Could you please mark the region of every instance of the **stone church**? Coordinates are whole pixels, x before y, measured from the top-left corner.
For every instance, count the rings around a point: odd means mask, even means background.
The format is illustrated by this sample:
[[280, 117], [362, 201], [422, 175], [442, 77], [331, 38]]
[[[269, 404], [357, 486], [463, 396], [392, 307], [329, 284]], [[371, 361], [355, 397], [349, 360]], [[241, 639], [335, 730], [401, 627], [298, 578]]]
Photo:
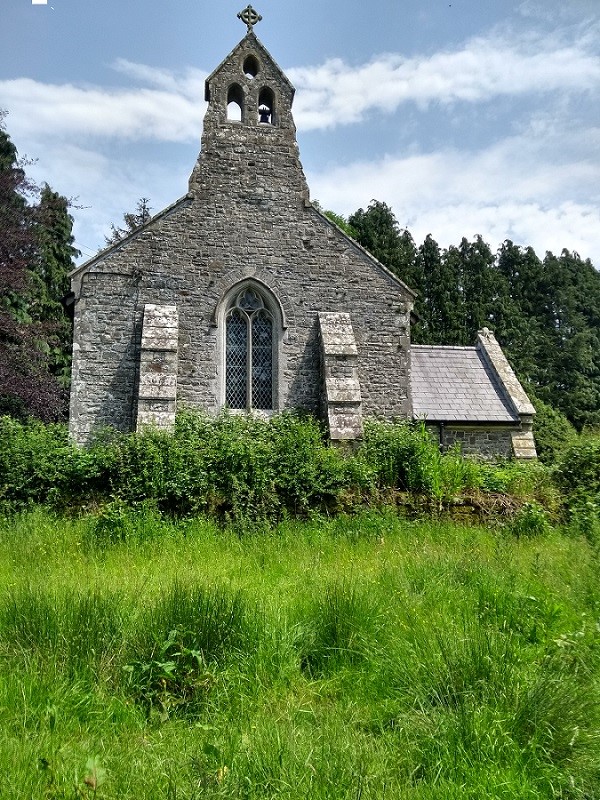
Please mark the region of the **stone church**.
[[74, 305], [74, 335], [70, 427], [73, 438], [84, 444], [98, 427], [109, 426], [128, 432], [149, 424], [169, 428], [179, 406], [215, 413], [222, 409], [268, 415], [286, 409], [303, 409], [322, 418], [333, 442], [360, 439], [365, 416], [392, 419], [424, 418], [444, 448], [458, 441], [465, 452], [526, 458], [536, 456], [531, 429], [534, 410], [492, 334], [484, 328], [473, 348], [411, 346], [410, 327], [415, 293], [312, 205], [300, 160], [292, 111], [294, 88], [253, 31], [260, 18], [250, 5], [240, 14], [248, 33], [206, 80], [206, 111], [201, 147], [185, 196], [75, 270], [71, 276]]

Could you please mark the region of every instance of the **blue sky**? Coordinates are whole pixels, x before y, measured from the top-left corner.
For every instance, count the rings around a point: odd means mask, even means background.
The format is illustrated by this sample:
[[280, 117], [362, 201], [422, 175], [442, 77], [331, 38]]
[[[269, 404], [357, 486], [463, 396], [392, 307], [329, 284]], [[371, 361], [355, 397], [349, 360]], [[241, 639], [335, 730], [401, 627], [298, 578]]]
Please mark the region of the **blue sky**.
[[[429, 232], [443, 247], [479, 233], [495, 248], [505, 239], [534, 246], [539, 255], [567, 247], [600, 264], [600, 0], [341, 0], [290, 2], [282, 0], [257, 0], [254, 4], [263, 17], [255, 31], [297, 88], [294, 110], [301, 156], [313, 199], [344, 215], [377, 199], [390, 203], [401, 225], [409, 229], [419, 244]], [[3, 0], [0, 33], [0, 107], [10, 112], [5, 124], [20, 154], [37, 159], [28, 172], [78, 202], [74, 209], [76, 242], [86, 257], [103, 245], [105, 233], [145, 195], [155, 212], [183, 196], [199, 147], [204, 109], [204, 80], [245, 34], [245, 26], [235, 17], [248, 0], [49, 0], [47, 5], [33, 5], [31, 0]]]

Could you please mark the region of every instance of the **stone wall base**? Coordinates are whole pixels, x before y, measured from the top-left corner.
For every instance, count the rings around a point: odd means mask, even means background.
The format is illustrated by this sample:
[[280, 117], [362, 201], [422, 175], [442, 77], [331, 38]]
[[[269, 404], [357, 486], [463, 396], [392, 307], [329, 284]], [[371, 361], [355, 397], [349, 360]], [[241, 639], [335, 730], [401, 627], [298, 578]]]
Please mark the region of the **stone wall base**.
[[536, 458], [535, 448], [531, 431], [499, 426], [490, 427], [478, 426], [460, 426], [432, 424], [427, 426], [434, 436], [439, 439], [441, 448], [445, 452], [457, 444], [464, 455], [475, 456], [485, 460], [491, 460], [499, 458], [516, 458], [520, 460]]

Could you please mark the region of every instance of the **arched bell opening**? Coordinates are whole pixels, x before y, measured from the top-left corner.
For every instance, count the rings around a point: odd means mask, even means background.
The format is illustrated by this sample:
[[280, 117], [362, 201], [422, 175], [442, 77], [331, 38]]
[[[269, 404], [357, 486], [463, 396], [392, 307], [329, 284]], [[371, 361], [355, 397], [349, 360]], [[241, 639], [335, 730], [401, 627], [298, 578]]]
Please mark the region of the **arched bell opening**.
[[258, 104], [258, 119], [259, 123], [272, 125], [276, 124], [275, 94], [269, 87], [263, 87], [259, 93]]
[[228, 88], [227, 101], [227, 120], [240, 122], [243, 120], [244, 112], [244, 94], [242, 88], [237, 84], [233, 84]]

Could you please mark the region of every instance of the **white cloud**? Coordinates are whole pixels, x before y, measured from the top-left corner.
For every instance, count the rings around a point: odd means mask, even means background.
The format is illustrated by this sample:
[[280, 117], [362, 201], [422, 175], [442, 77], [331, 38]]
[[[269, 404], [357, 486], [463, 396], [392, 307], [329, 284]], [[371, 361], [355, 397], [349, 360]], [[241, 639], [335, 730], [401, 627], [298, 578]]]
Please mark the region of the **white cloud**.
[[566, 3], [562, 0], [527, 0], [523, 0], [518, 9], [519, 13], [526, 18], [531, 18], [535, 20], [542, 20], [555, 24], [557, 19], [563, 19], [567, 20], [571, 19], [580, 20], [582, 16], [588, 15], [591, 20], [597, 18], [598, 8], [598, 4], [597, 0], [570, 0]]
[[[314, 198], [340, 213], [348, 213], [376, 198], [392, 204], [401, 225], [407, 225], [419, 241], [430, 231], [443, 246], [479, 232], [493, 245], [508, 237], [539, 250], [572, 248], [600, 263], [600, 228], [598, 217], [600, 174], [600, 129], [582, 121], [590, 112], [583, 102], [573, 115], [583, 91], [595, 100], [600, 81], [600, 57], [593, 27], [566, 40], [507, 32], [476, 38], [453, 50], [408, 59], [396, 54], [381, 55], [366, 64], [351, 66], [337, 59], [318, 66], [287, 70], [299, 89], [294, 111], [299, 130], [327, 129], [363, 122], [375, 113], [395, 114], [401, 106], [412, 105], [411, 140], [406, 145], [411, 155], [381, 157], [373, 134], [365, 143], [366, 159], [308, 175]], [[107, 87], [69, 84], [48, 84], [24, 78], [0, 81], [0, 108], [9, 108], [8, 129], [20, 151], [41, 157], [33, 175], [92, 208], [75, 211], [78, 240], [92, 249], [100, 244], [111, 220], [118, 223], [124, 211], [132, 210], [138, 197], [148, 196], [156, 211], [183, 195], [195, 153], [182, 165], [174, 145], [199, 142], [205, 105], [203, 98], [205, 74], [192, 69], [175, 72], [119, 59], [113, 66], [122, 77], [140, 86]], [[512, 133], [494, 131], [495, 143], [480, 144], [474, 153], [467, 148], [440, 146], [425, 153], [419, 142], [418, 109], [431, 104], [444, 108], [481, 103], [508, 96], [527, 99], [511, 117]], [[157, 155], [145, 160], [135, 147], [148, 141]]]
[[179, 73], [129, 61], [120, 57], [113, 63], [113, 69], [138, 81], [164, 90], [182, 94], [192, 100], [203, 98], [206, 73], [193, 68], [189, 68]]
[[441, 245], [457, 244], [463, 236], [471, 237], [480, 233], [493, 247], [508, 237], [523, 245], [531, 245], [542, 255], [548, 249], [559, 252], [563, 248], [572, 249], [600, 264], [600, 164], [592, 154], [600, 138], [600, 129], [581, 130], [572, 136], [567, 123], [556, 120], [551, 134], [544, 138], [534, 138], [526, 134], [508, 137], [477, 151], [447, 149], [403, 157], [391, 157], [354, 163], [308, 176], [313, 195], [325, 206], [343, 214], [350, 214], [359, 207], [366, 207], [372, 199], [384, 200], [393, 208], [400, 225], [408, 228], [419, 243], [430, 232]]
[[[488, 101], [500, 96], [519, 96], [527, 93], [576, 92], [590, 91], [600, 87], [600, 56], [592, 50], [594, 38], [589, 31], [576, 44], [555, 41], [550, 37], [499, 35], [474, 38], [455, 50], [407, 59], [397, 54], [380, 55], [368, 63], [353, 67], [338, 59], [327, 61], [321, 65], [287, 70], [290, 77], [297, 85], [298, 93], [294, 111], [298, 127], [305, 131], [361, 122], [373, 111], [393, 113], [400, 105], [410, 103], [422, 108], [432, 103], [443, 105]], [[70, 84], [47, 84], [25, 78], [0, 81], [0, 105], [10, 109], [12, 135], [26, 136], [43, 129], [47, 135], [62, 134], [121, 138], [131, 140], [190, 141], [197, 138], [205, 108], [203, 97], [204, 73], [190, 69], [177, 73], [120, 59], [113, 66], [118, 72], [142, 84], [141, 88], [111, 88]]]
[[[28, 136], [44, 133], [45, 137], [55, 135], [113, 137], [131, 140], [188, 141], [198, 136], [205, 108], [203, 98], [190, 92], [196, 88], [197, 80], [188, 80], [168, 88], [113, 88], [81, 86], [70, 84], [46, 84], [26, 78], [0, 81], [0, 104], [10, 110], [10, 128], [13, 138]], [[139, 76], [145, 71], [148, 80], [147, 68], [140, 68]]]
[[588, 91], [600, 88], [600, 57], [591, 50], [591, 42], [583, 37], [577, 45], [552, 41], [551, 37], [538, 38], [493, 36], [473, 38], [458, 50], [408, 59], [396, 54], [379, 56], [370, 63], [352, 68], [340, 59], [329, 60], [319, 67], [297, 68], [287, 72], [300, 91], [294, 112], [301, 128], [307, 130], [357, 122], [374, 110], [391, 113], [404, 103], [415, 103], [421, 108], [433, 103], [444, 105], [461, 102], [473, 103], [492, 100], [497, 97], [563, 91]]

